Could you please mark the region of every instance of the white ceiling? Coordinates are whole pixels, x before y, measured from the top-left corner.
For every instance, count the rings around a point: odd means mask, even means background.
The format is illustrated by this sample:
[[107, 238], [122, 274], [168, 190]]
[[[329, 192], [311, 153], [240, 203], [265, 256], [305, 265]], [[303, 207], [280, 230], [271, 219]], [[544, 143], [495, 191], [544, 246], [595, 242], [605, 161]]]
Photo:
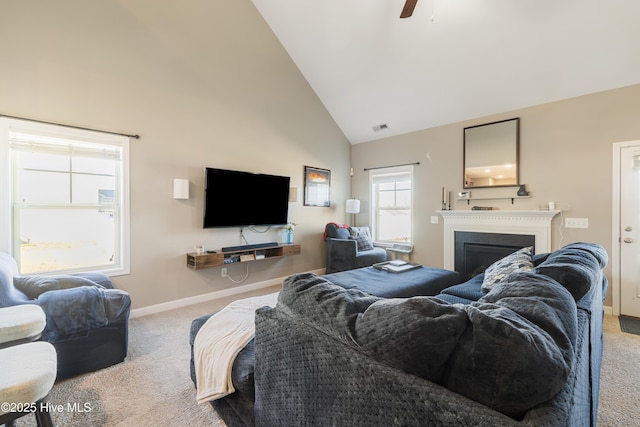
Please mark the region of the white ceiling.
[[[405, 0], [252, 0], [327, 109], [351, 143], [359, 143], [595, 92], [640, 83], [640, 0], [419, 0], [412, 18], [399, 18]], [[373, 126], [387, 123], [388, 129], [375, 132]]]

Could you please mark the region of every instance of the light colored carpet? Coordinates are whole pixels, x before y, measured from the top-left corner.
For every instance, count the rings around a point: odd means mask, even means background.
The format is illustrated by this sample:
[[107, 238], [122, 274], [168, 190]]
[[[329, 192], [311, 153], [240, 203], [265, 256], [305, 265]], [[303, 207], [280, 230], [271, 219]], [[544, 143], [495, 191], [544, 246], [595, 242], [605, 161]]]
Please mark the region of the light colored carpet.
[[[271, 287], [263, 290], [249, 293], [130, 320], [129, 325], [129, 351], [125, 362], [96, 372], [82, 375], [56, 383], [48, 398], [52, 408], [62, 404], [63, 410], [53, 414], [53, 421], [57, 427], [88, 427], [201, 426], [224, 427], [225, 424], [209, 404], [199, 405], [196, 401], [196, 393], [189, 371], [190, 350], [189, 341], [189, 331], [192, 319], [218, 311], [234, 299], [279, 291], [279, 287]], [[35, 419], [31, 414], [18, 420], [17, 427], [36, 426]], [[88, 411], [80, 412], [78, 408], [85, 409], [85, 403]]]
[[640, 386], [640, 336], [622, 332], [617, 316], [606, 315], [604, 325], [604, 354], [601, 375], [600, 397], [598, 417], [598, 427], [640, 426], [640, 394], [637, 390]]
[[[189, 307], [131, 320], [129, 354], [124, 363], [93, 373], [83, 375], [57, 383], [51, 393], [49, 400], [52, 405], [63, 405], [64, 410], [53, 415], [55, 425], [64, 427], [133, 426], [202, 426], [225, 427], [224, 423], [209, 405], [198, 405], [195, 400], [195, 389], [189, 375], [189, 351], [188, 336], [191, 321], [199, 316], [217, 311], [236, 298], [227, 299], [194, 305]], [[618, 320], [615, 316], [605, 316], [604, 359], [602, 370], [598, 427], [640, 426], [640, 394], [636, 392], [640, 383], [640, 336], [621, 332]], [[35, 426], [34, 417], [30, 415], [20, 419], [17, 426]], [[263, 291], [244, 294], [243, 297], [278, 291], [278, 288], [269, 288]], [[90, 412], [78, 412], [74, 408], [84, 408], [86, 403]]]

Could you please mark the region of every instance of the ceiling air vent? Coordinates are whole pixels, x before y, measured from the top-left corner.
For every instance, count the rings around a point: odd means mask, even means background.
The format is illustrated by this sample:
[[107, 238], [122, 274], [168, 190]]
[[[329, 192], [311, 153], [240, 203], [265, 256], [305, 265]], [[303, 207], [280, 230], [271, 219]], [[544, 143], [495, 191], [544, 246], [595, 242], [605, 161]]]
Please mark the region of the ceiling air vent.
[[373, 130], [376, 132], [383, 130], [385, 130], [389, 128], [388, 124], [384, 123], [379, 125], [373, 126]]

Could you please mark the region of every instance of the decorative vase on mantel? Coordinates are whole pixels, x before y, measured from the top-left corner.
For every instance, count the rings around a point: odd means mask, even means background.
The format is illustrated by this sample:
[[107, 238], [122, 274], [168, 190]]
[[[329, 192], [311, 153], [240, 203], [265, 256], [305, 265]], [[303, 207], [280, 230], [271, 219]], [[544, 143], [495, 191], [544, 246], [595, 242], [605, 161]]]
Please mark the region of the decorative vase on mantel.
[[525, 184], [521, 184], [523, 185], [520, 185], [518, 190], [517, 193], [518, 196], [528, 196], [530, 192], [526, 191]]

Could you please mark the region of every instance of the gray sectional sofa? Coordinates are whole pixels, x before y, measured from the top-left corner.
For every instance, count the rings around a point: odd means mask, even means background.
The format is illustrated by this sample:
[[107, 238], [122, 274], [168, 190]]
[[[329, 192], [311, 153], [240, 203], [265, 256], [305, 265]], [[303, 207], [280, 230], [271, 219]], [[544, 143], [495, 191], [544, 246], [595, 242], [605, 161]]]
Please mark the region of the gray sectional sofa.
[[[372, 267], [360, 268], [328, 274], [322, 277], [346, 289], [356, 289], [378, 297], [391, 298], [396, 298], [420, 295], [435, 295], [452, 286], [461, 282], [458, 272], [423, 266], [400, 274], [391, 273]], [[255, 425], [254, 410], [255, 392], [254, 379], [255, 343], [252, 339], [237, 355], [233, 364], [231, 377], [236, 392], [224, 397], [210, 402], [229, 427], [242, 426], [251, 426]], [[197, 383], [194, 359], [194, 345], [197, 334], [204, 324], [211, 317], [211, 313], [193, 320], [190, 329], [190, 339], [191, 353], [190, 370], [193, 383]]]
[[[602, 354], [602, 302], [607, 283], [602, 271], [607, 262], [607, 254], [599, 244], [574, 243], [551, 254], [532, 255], [530, 268], [508, 274], [490, 290], [482, 289], [484, 274], [458, 285], [455, 275], [436, 274], [441, 281], [447, 276], [450, 283], [437, 285], [436, 297], [418, 297], [402, 298], [373, 296], [366, 285], [344, 286], [360, 277], [372, 279], [370, 270], [356, 277], [357, 271], [318, 276], [308, 273], [287, 278], [275, 308], [264, 307], [256, 312], [256, 337], [238, 354], [231, 373], [237, 392], [211, 403], [230, 426], [259, 425], [382, 425], [420, 426], [425, 425], [547, 425], [552, 426], [595, 425]], [[208, 316], [193, 321], [190, 343]]]
[[[437, 425], [469, 425], [594, 426], [596, 421], [602, 348], [602, 301], [606, 283], [602, 271], [607, 261], [606, 252], [599, 245], [576, 243], [558, 250], [528, 271], [509, 274], [486, 293], [476, 291], [477, 301], [467, 298], [472, 294], [465, 288], [462, 295], [442, 294], [437, 297], [417, 297], [405, 299], [383, 299], [351, 289], [343, 289], [318, 276], [308, 274], [290, 277], [284, 285], [276, 308], [260, 308], [256, 314], [255, 357], [255, 424], [263, 426], [288, 425], [395, 425], [408, 426]], [[449, 304], [445, 295], [468, 300], [467, 304]]]

